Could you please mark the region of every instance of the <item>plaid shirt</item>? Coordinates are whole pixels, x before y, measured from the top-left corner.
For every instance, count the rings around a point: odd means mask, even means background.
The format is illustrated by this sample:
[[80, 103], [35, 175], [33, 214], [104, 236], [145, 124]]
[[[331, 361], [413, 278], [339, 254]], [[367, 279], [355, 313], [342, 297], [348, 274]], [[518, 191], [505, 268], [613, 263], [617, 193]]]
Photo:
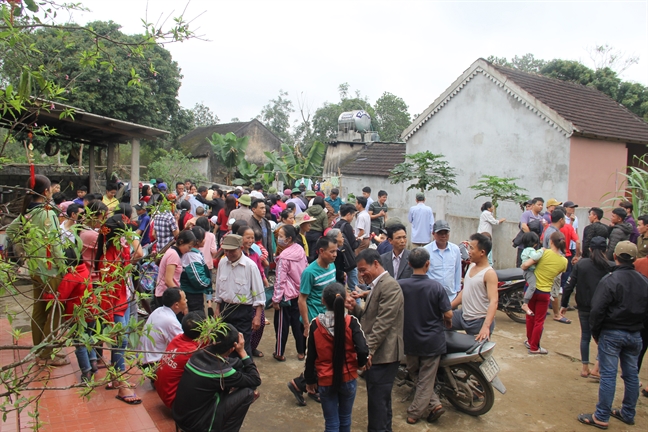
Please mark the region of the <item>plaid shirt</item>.
[[154, 228], [157, 238], [158, 242], [157, 246], [159, 250], [163, 248], [172, 240], [174, 239], [173, 232], [178, 229], [177, 224], [173, 215], [170, 211], [165, 211], [161, 213], [154, 216]]

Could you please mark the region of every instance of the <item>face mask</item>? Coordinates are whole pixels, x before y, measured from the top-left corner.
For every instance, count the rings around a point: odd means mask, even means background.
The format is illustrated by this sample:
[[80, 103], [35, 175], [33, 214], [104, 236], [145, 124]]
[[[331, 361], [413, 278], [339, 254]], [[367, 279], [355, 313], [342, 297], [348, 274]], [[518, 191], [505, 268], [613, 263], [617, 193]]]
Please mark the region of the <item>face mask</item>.
[[277, 241], [278, 245], [282, 246], [286, 246], [288, 243], [286, 239], [282, 238], [278, 238]]

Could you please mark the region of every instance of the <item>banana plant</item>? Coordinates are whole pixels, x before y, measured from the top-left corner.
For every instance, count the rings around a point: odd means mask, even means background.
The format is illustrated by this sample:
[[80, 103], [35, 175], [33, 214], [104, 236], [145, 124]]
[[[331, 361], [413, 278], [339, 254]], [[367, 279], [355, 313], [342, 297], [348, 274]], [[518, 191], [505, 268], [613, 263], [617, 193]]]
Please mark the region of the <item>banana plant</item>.
[[246, 136], [238, 138], [234, 133], [230, 132], [225, 135], [214, 133], [211, 138], [206, 138], [211, 145], [213, 150], [217, 157], [227, 170], [226, 182], [229, 184], [234, 178], [234, 174], [239, 166], [244, 160], [245, 152], [249, 143], [249, 138]]

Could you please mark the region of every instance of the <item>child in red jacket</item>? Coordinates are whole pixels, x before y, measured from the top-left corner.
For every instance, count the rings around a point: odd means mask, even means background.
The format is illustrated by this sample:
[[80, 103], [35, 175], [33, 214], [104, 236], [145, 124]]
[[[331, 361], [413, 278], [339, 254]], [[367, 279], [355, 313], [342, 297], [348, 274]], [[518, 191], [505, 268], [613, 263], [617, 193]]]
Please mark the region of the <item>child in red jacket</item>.
[[[96, 299], [92, 290], [91, 279], [89, 269], [83, 262], [80, 255], [76, 253], [73, 249], [68, 249], [66, 252], [67, 263], [70, 268], [68, 272], [62, 280], [58, 288], [57, 299], [63, 306], [63, 319], [73, 319], [75, 309], [83, 304], [88, 308], [85, 312], [84, 320], [86, 324], [85, 334], [92, 335], [95, 325], [94, 315], [98, 311], [92, 306], [96, 305]], [[97, 371], [97, 358], [95, 350], [92, 347], [89, 351], [85, 345], [76, 346], [75, 352], [80, 369], [82, 373], [80, 378], [84, 381], [89, 381], [94, 373]], [[88, 291], [90, 295], [84, 299]]]
[[326, 430], [350, 431], [351, 417], [357, 386], [357, 370], [366, 366], [369, 351], [364, 334], [358, 321], [354, 316], [347, 315], [345, 309], [346, 290], [340, 283], [333, 283], [324, 288], [321, 301], [327, 308], [326, 313], [320, 314], [310, 323], [309, 330], [307, 354], [304, 376], [307, 384], [306, 390], [313, 395], [318, 389], [324, 417]]

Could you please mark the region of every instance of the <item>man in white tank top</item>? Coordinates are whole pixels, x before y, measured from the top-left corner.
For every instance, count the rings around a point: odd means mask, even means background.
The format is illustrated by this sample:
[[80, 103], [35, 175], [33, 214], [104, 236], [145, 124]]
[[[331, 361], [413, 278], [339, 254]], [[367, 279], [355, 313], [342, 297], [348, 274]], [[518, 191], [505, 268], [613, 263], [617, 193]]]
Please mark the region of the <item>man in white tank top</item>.
[[452, 308], [454, 309], [461, 304], [462, 308], [453, 311], [452, 330], [465, 330], [467, 334], [474, 335], [477, 341], [489, 339], [494, 327], [498, 301], [498, 279], [496, 273], [489, 264], [488, 258], [492, 245], [491, 240], [481, 234], [473, 234], [470, 238], [469, 255], [471, 264], [464, 278], [464, 284], [463, 288], [452, 302]]

